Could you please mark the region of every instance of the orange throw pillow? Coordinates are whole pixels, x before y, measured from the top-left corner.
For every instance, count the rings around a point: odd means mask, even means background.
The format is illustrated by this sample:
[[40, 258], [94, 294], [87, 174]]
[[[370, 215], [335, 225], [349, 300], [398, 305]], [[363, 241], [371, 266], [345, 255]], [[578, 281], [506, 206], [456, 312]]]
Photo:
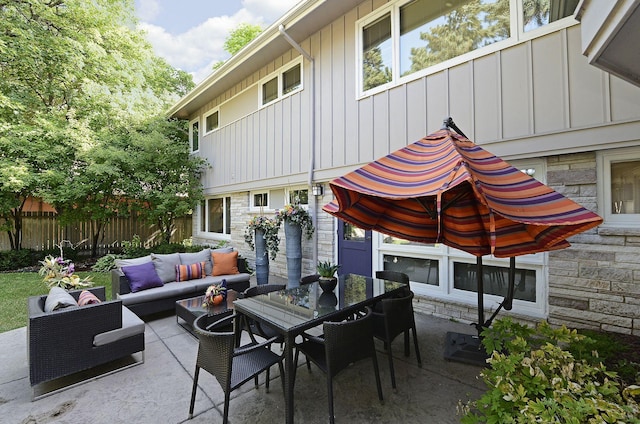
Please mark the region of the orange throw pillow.
[[238, 251], [227, 253], [222, 253], [212, 252], [211, 254], [213, 263], [213, 267], [212, 276], [216, 276], [234, 274], [240, 274], [237, 265], [237, 261]]

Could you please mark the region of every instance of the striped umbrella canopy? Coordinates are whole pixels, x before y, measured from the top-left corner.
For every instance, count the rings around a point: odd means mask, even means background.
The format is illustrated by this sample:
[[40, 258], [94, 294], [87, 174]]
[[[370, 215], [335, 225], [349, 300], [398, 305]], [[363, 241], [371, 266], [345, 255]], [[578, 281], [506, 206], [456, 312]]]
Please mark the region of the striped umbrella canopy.
[[595, 227], [602, 222], [602, 218], [485, 150], [462, 135], [445, 128], [330, 182], [336, 200], [324, 206], [325, 211], [358, 227], [409, 240], [426, 243], [441, 243], [467, 252], [479, 257], [489, 254], [499, 257], [511, 257], [569, 247], [568, 237]]

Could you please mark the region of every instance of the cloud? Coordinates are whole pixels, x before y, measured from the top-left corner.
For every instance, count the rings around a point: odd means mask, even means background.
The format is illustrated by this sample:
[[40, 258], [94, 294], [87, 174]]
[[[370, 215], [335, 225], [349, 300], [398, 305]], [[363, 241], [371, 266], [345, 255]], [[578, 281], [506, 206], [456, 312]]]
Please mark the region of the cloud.
[[157, 0], [138, 0], [138, 4], [136, 10], [138, 18], [142, 21], [153, 21], [160, 14], [161, 8]]
[[231, 16], [226, 15], [213, 17], [181, 34], [173, 35], [163, 28], [147, 22], [153, 19], [142, 19], [143, 13], [147, 16], [159, 13], [160, 8], [156, 0], [140, 0], [141, 8], [138, 13], [140, 17], [139, 28], [146, 32], [147, 38], [152, 45], [156, 54], [164, 58], [174, 67], [188, 72], [192, 74], [196, 83], [201, 81], [212, 72], [212, 65], [219, 61], [228, 59], [229, 55], [223, 48], [224, 42], [229, 33], [241, 23], [259, 24], [265, 27], [280, 17], [300, 0], [243, 0], [241, 9]]

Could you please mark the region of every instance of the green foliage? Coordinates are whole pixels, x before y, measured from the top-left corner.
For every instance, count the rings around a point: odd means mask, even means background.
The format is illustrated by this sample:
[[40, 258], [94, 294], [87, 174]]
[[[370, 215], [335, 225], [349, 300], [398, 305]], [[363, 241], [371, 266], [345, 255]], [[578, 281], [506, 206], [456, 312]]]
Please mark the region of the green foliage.
[[248, 223], [244, 233], [244, 241], [250, 246], [251, 250], [255, 250], [254, 237], [255, 231], [259, 230], [263, 232], [263, 236], [266, 241], [266, 250], [269, 252], [271, 260], [275, 260], [279, 251], [279, 245], [280, 241], [279, 234], [279, 224], [275, 219], [269, 218], [262, 215], [256, 215]]
[[335, 277], [335, 273], [337, 272], [341, 265], [334, 264], [329, 261], [319, 261], [316, 267], [318, 274], [322, 277], [326, 278], [330, 278]]
[[141, 31], [136, 30], [132, 0], [116, 1], [109, 0], [32, 1], [7, 0], [1, 5], [0, 36], [0, 161], [0, 220], [3, 230], [8, 232], [12, 249], [21, 249], [21, 213], [25, 200], [30, 196], [42, 197], [55, 206], [63, 221], [91, 220], [93, 227], [93, 254], [105, 223], [118, 211], [123, 212], [122, 196], [130, 193], [132, 183], [125, 167], [127, 133], [155, 116], [162, 116], [167, 107], [194, 86], [191, 76], [185, 72], [174, 69], [155, 54]]
[[226, 38], [223, 46], [225, 51], [229, 52], [232, 55], [234, 55], [255, 38], [264, 30], [260, 25], [256, 25], [245, 23], [240, 23]]
[[28, 249], [21, 249], [19, 250], [0, 251], [0, 271], [7, 271], [26, 267], [34, 265], [34, 258], [33, 251]]
[[94, 272], [107, 273], [116, 268], [115, 262], [117, 259], [121, 259], [125, 258], [125, 255], [119, 254], [107, 254], [98, 259], [92, 268], [93, 273]]
[[555, 329], [543, 321], [534, 329], [529, 330], [506, 317], [495, 322], [493, 327], [482, 331], [483, 343], [492, 356], [488, 360], [491, 366], [480, 374], [490, 390], [479, 399], [464, 406], [462, 423], [530, 423], [534, 422], [557, 423], [640, 423], [640, 408], [632, 398], [623, 398], [622, 389], [616, 379], [616, 374], [607, 370], [602, 364], [593, 364], [585, 359], [579, 360], [566, 349], [573, 344], [583, 342], [586, 337], [564, 327]]

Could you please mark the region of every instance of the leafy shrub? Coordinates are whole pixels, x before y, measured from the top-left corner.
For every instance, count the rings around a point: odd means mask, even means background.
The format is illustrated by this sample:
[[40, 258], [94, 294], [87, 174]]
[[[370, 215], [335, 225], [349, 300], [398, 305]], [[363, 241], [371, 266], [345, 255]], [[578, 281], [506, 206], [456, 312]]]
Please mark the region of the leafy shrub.
[[19, 250], [0, 251], [0, 271], [8, 271], [18, 269], [35, 265], [37, 262], [35, 258], [32, 250], [26, 249]]
[[[543, 321], [534, 329], [515, 323], [507, 317], [494, 322], [494, 326], [482, 332], [484, 348], [492, 355], [488, 360], [491, 366], [480, 373], [489, 390], [479, 399], [462, 406], [462, 423], [531, 423], [535, 422], [554, 423], [640, 423], [640, 408], [631, 396], [623, 396], [623, 391], [616, 378], [616, 373], [610, 372], [600, 362], [584, 359], [578, 359], [567, 349], [576, 344], [584, 344], [587, 337], [565, 327], [555, 329]], [[583, 350], [580, 354], [586, 356], [587, 352]]]
[[96, 261], [92, 268], [92, 271], [97, 272], [102, 272], [106, 273], [116, 268], [115, 262], [117, 258], [118, 259], [125, 258], [125, 255], [121, 254], [107, 254]]

